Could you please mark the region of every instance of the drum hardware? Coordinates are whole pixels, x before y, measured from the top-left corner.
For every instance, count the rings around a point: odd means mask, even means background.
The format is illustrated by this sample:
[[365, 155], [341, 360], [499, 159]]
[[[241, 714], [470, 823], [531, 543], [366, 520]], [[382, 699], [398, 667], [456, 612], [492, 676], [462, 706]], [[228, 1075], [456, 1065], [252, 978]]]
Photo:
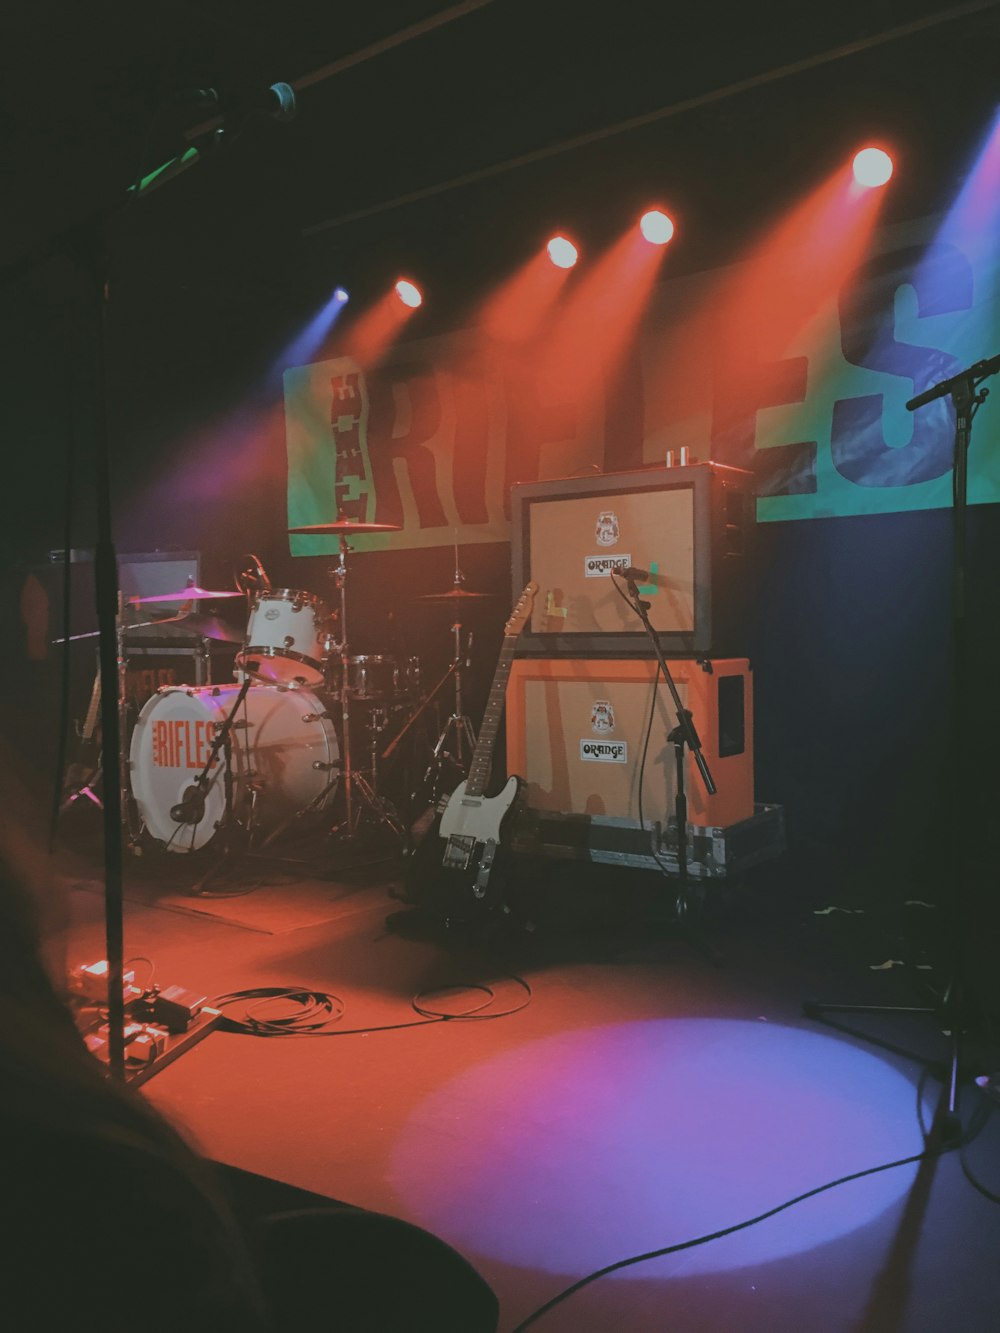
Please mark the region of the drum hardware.
[[486, 600], [492, 598], [493, 594], [471, 592], [459, 587], [456, 587], [444, 593], [422, 595], [418, 600], [422, 601], [451, 602], [463, 602]]
[[[220, 848], [225, 861], [238, 829], [243, 850], [259, 847], [259, 836], [268, 832], [267, 843], [298, 817], [330, 805], [337, 785], [339, 748], [336, 733], [317, 698], [303, 691], [258, 684], [247, 678], [242, 684], [191, 689], [170, 686], [154, 695], [143, 708], [132, 736], [130, 765], [136, 805], [145, 831], [165, 852], [184, 853]], [[312, 705], [315, 721], [307, 727], [302, 721], [303, 704]], [[233, 719], [228, 736], [222, 733], [225, 718]], [[242, 707], [244, 717], [234, 715]]]
[[[419, 658], [407, 657], [399, 661], [394, 656], [365, 654], [350, 656], [347, 660], [347, 679], [353, 699], [367, 703], [398, 702], [404, 703], [419, 694], [420, 680]], [[344, 682], [342, 659], [330, 656], [327, 665], [326, 693], [338, 698]]]
[[[433, 747], [430, 762], [422, 778], [422, 785], [426, 788], [430, 782], [430, 789], [437, 795], [444, 768], [446, 763], [458, 768], [464, 775], [467, 771], [468, 761], [476, 747], [476, 735], [471, 721], [463, 711], [463, 688], [462, 673], [463, 663], [467, 670], [471, 663], [473, 634], [470, 629], [466, 642], [464, 657], [462, 650], [462, 624], [457, 620], [450, 628], [454, 636], [455, 656], [452, 663], [451, 672], [454, 684], [454, 706]], [[454, 740], [453, 750], [446, 748], [452, 736]]]
[[[127, 614], [137, 599], [126, 602], [120, 591], [115, 626], [117, 674], [117, 694], [116, 705], [119, 721], [118, 777], [121, 803], [122, 824], [128, 848], [136, 850], [140, 831], [131, 789], [128, 740], [133, 702], [129, 687], [129, 668], [142, 646], [130, 651], [129, 636], [139, 631], [154, 630], [162, 625], [186, 623], [202, 641], [201, 656], [207, 682], [211, 682], [211, 662], [203, 630], [213, 618], [188, 615], [184, 609], [175, 614], [142, 621], [127, 621]], [[103, 803], [92, 787], [103, 775], [104, 759], [102, 746], [84, 783], [69, 782], [60, 810], [61, 814], [75, 803], [78, 797], [84, 797], [103, 810]], [[99, 678], [95, 682], [85, 727], [88, 741], [92, 740], [101, 706]], [[53, 640], [54, 644], [99, 637], [99, 630]], [[175, 594], [141, 600], [152, 602], [177, 599]], [[204, 589], [194, 589], [196, 596], [206, 593]]]
[[[430, 763], [421, 781], [421, 786], [437, 795], [441, 794], [441, 780], [446, 763], [466, 774], [468, 761], [476, 747], [477, 739], [471, 720], [463, 712], [463, 665], [467, 670], [471, 665], [473, 633], [470, 629], [463, 652], [462, 636], [463, 624], [460, 618], [460, 607], [473, 600], [486, 600], [491, 594], [469, 592], [464, 587], [465, 577], [459, 565], [457, 540], [455, 546], [455, 563], [453, 587], [446, 593], [426, 595], [419, 600], [443, 602], [456, 607], [456, 619], [451, 627], [454, 643], [454, 656], [447, 673], [436, 689], [450, 677], [454, 680], [454, 706], [442, 729], [432, 750]], [[453, 750], [445, 749], [452, 737], [454, 744]]]
[[243, 648], [236, 655], [236, 665], [263, 683], [284, 685], [290, 688], [319, 686], [323, 683], [329, 636], [323, 627], [327, 617], [326, 608], [320, 599], [301, 589], [274, 589], [269, 586], [257, 591], [252, 600]]
[[206, 811], [205, 791], [210, 771], [217, 763], [220, 751], [225, 747], [227, 751], [224, 782], [226, 800], [223, 822], [227, 827], [232, 825], [232, 812], [231, 753], [229, 747], [229, 736], [233, 729], [237, 712], [243, 704], [253, 681], [246, 678], [240, 686], [231, 709], [220, 727], [216, 730], [203, 768], [194, 781], [182, 794], [181, 801], [170, 809], [170, 818], [180, 825], [198, 824], [204, 819]]
[[341, 516], [336, 520], [330, 523], [294, 527], [287, 530], [290, 535], [334, 535], [343, 539], [350, 534], [361, 535], [401, 531], [400, 525], [373, 522], [355, 521]]
[[386, 828], [396, 837], [405, 838], [406, 832], [389, 803], [378, 795], [375, 773], [371, 784], [353, 765], [352, 746], [352, 703], [354, 695], [350, 665], [352, 660], [349, 646], [348, 593], [348, 570], [347, 555], [351, 549], [347, 539], [350, 534], [399, 531], [399, 525], [355, 522], [340, 515], [333, 523], [288, 529], [291, 534], [334, 535], [338, 537], [338, 562], [329, 572], [334, 582], [339, 605], [339, 638], [331, 634], [326, 636], [324, 642], [329, 658], [335, 658], [339, 668], [339, 696], [341, 707], [341, 735], [343, 747], [340, 772], [344, 795], [344, 819], [331, 831], [336, 835], [350, 840], [357, 836], [362, 816], [367, 815], [379, 826]]
[[232, 598], [242, 596], [242, 592], [234, 590], [212, 590], [204, 589], [195, 584], [192, 580], [185, 588], [179, 591], [142, 597], [135, 596], [128, 599], [129, 606], [172, 602], [182, 603], [200, 600], [212, 600], [222, 598]]
[[249, 562], [248, 566], [238, 573], [235, 577], [235, 583], [238, 590], [249, 597], [254, 591], [271, 591], [272, 584], [261, 559], [253, 552], [242, 555], [241, 559]]
[[[189, 614], [177, 618], [183, 626], [189, 628], [198, 635], [218, 642], [233, 643], [242, 643], [244, 639], [244, 631], [213, 616]], [[153, 623], [160, 624], [167, 622], [159, 621]]]

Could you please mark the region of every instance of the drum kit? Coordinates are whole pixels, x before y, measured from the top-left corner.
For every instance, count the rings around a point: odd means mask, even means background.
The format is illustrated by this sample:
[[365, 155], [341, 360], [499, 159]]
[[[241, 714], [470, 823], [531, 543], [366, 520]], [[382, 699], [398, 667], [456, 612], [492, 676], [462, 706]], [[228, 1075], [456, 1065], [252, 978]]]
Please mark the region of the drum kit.
[[[490, 595], [465, 591], [456, 553], [455, 585], [447, 592], [418, 599], [453, 607], [453, 661], [431, 690], [421, 693], [420, 658], [353, 653], [349, 640], [349, 537], [398, 530], [396, 525], [338, 519], [330, 523], [290, 529], [292, 533], [337, 536], [338, 558], [333, 570], [335, 610], [307, 591], [273, 587], [258, 557], [236, 578], [236, 590], [212, 590], [192, 584], [178, 591], [131, 599], [129, 605], [145, 609], [161, 602], [182, 606], [168, 621], [205, 638], [236, 645], [234, 684], [164, 685], [144, 703], [122, 749], [121, 783], [131, 845], [138, 851], [143, 838], [159, 850], [183, 853], [268, 845], [291, 827], [332, 817], [338, 795], [339, 821], [328, 829], [336, 838], [355, 839], [365, 823], [404, 842], [408, 830], [380, 787], [380, 767], [428, 713], [449, 681], [454, 703], [433, 747], [425, 730], [430, 759], [421, 785], [435, 794], [445, 764], [464, 772], [477, 738], [463, 710], [463, 666], [467, 666], [472, 636], [463, 639], [463, 608]], [[245, 632], [200, 608], [217, 600], [247, 597], [248, 615]], [[129, 630], [168, 622], [147, 620], [130, 626], [119, 616], [119, 663], [125, 663]], [[355, 762], [362, 733], [367, 742], [364, 764]], [[124, 668], [118, 708], [126, 715]], [[395, 733], [385, 749], [383, 734]]]

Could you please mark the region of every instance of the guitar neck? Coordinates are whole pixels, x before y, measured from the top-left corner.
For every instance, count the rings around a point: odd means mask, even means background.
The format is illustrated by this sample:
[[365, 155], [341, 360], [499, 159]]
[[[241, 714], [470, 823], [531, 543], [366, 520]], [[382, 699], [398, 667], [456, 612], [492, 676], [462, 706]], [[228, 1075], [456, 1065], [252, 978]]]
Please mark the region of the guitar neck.
[[486, 707], [478, 739], [470, 765], [466, 786], [466, 796], [482, 797], [489, 779], [493, 753], [505, 703], [506, 689], [518, 635], [505, 635]]
[[90, 701], [80, 737], [81, 742], [88, 743], [93, 739], [101, 702], [101, 678], [99, 669], [95, 675]]

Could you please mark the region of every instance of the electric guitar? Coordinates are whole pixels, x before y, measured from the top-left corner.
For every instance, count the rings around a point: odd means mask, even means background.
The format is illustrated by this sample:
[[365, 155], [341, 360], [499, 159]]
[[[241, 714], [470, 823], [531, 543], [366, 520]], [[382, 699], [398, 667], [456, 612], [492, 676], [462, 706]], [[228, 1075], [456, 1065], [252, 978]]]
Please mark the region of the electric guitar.
[[[506, 823], [524, 786], [522, 778], [510, 776], [499, 794], [488, 798], [484, 793], [489, 778], [495, 744], [503, 711], [507, 684], [518, 637], [530, 617], [538, 584], [529, 582], [504, 627], [503, 642], [467, 779], [454, 790], [422, 845], [418, 872], [410, 878], [416, 891], [412, 900], [421, 901], [421, 887], [445, 890], [446, 901], [456, 901], [456, 891], [470, 890], [474, 900], [485, 900], [494, 870]], [[419, 883], [429, 877], [433, 882], [427, 886]]]
[[75, 761], [69, 764], [64, 781], [60, 810], [61, 814], [71, 808], [82, 796], [99, 808], [103, 804], [94, 789], [99, 785], [102, 774], [101, 765], [101, 736], [98, 721], [101, 703], [101, 680], [99, 669], [95, 675], [89, 704], [85, 719], [78, 732], [78, 752]]

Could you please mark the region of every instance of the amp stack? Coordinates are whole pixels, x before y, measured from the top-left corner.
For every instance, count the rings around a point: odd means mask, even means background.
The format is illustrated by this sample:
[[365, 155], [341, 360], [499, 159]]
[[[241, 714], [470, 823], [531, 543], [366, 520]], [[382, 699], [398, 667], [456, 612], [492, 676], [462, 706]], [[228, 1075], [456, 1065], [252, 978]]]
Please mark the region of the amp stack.
[[697, 878], [727, 877], [783, 850], [784, 832], [780, 807], [755, 804], [752, 675], [746, 653], [746, 570], [754, 523], [752, 476], [739, 469], [708, 463], [527, 483], [512, 489], [512, 573], [515, 599], [530, 580], [538, 586], [531, 618], [520, 636], [507, 690], [507, 770], [525, 779], [524, 801], [513, 835], [513, 851], [676, 871], [675, 752], [667, 737], [677, 724], [674, 708], [648, 637], [615, 574], [630, 567], [684, 707], [690, 709], [717, 792], [709, 797], [693, 757], [687, 754], [688, 874]]

